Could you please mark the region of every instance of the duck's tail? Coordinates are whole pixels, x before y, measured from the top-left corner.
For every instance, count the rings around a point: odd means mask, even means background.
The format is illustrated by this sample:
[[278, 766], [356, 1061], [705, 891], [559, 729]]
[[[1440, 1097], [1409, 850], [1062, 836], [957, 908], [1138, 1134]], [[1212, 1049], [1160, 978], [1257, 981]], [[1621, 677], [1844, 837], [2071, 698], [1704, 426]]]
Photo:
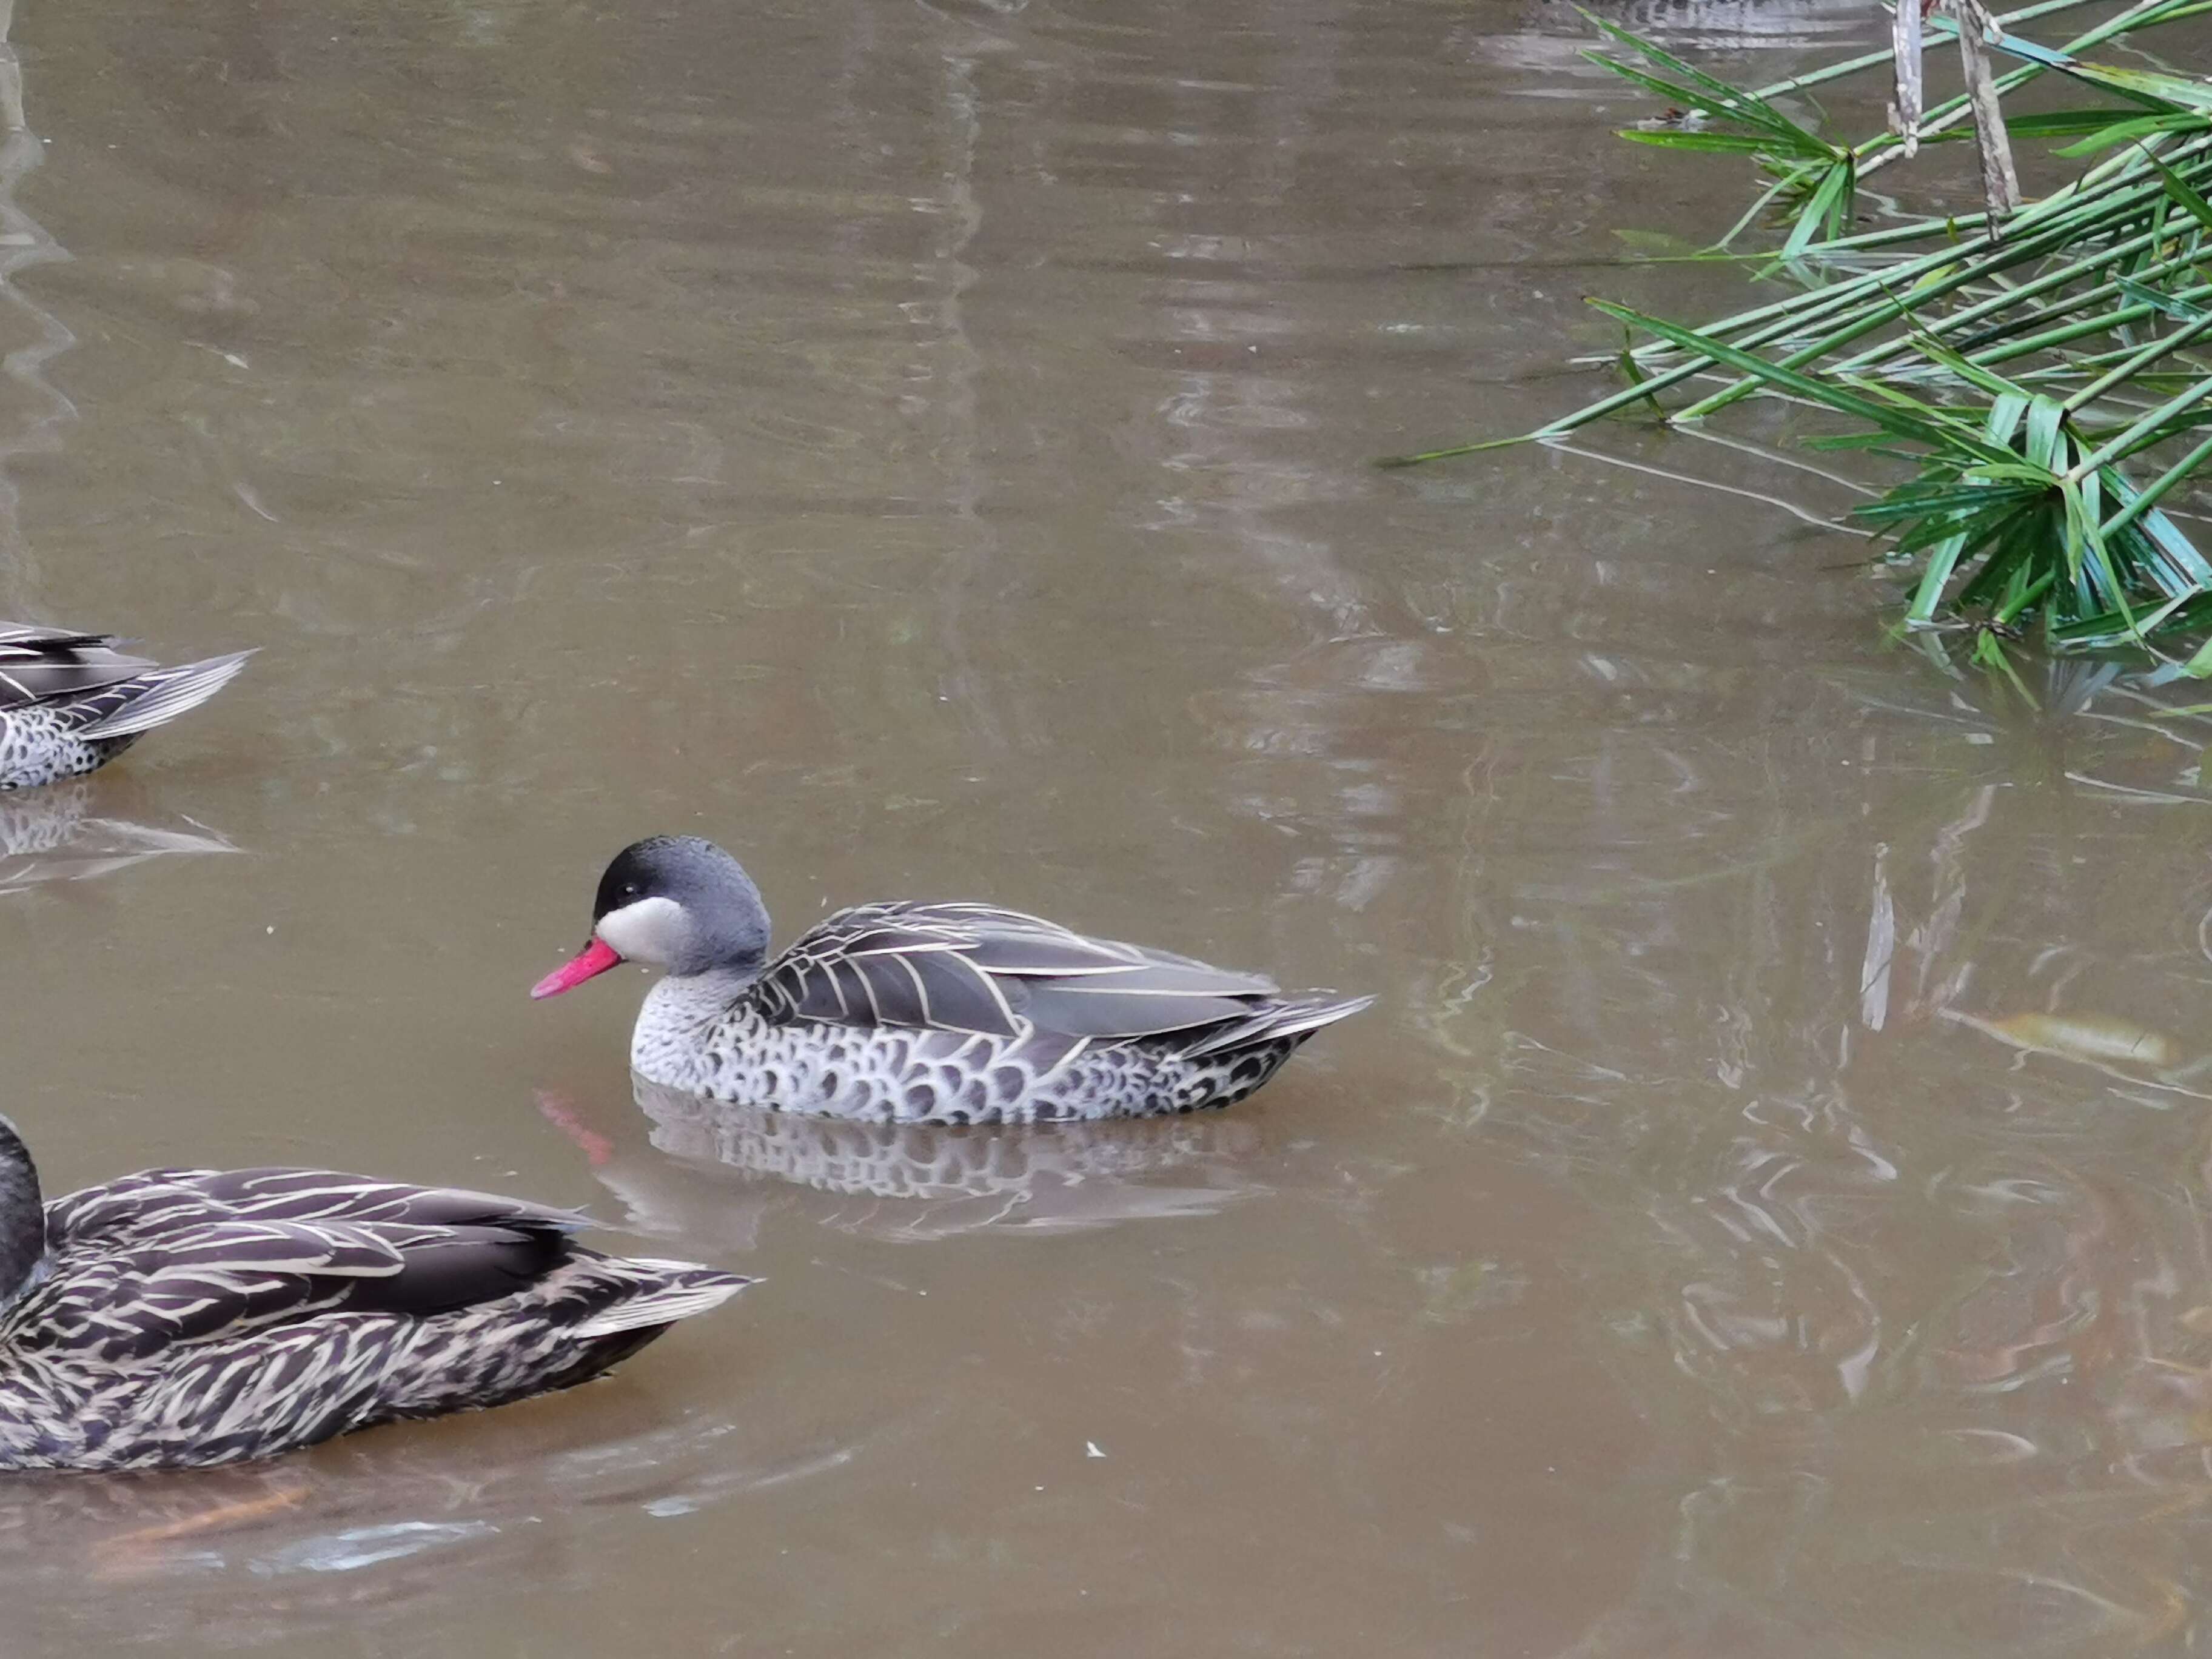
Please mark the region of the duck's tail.
[[573, 1328], [572, 1334], [580, 1338], [602, 1337], [631, 1330], [660, 1329], [680, 1320], [707, 1312], [757, 1280], [685, 1262], [640, 1258], [625, 1258], [618, 1265], [633, 1271], [647, 1286], [640, 1293], [610, 1305]]
[[76, 735], [88, 740], [136, 736], [170, 720], [209, 700], [242, 670], [251, 650], [142, 674], [103, 690], [84, 702], [109, 705], [91, 723], [78, 729]]
[[1205, 1033], [1198, 1042], [1185, 1051], [1188, 1058], [1196, 1059], [1287, 1038], [1303, 1040], [1319, 1030], [1370, 1007], [1376, 999], [1372, 995], [1345, 996], [1333, 990], [1313, 990], [1281, 995], [1243, 1018], [1227, 1022]]

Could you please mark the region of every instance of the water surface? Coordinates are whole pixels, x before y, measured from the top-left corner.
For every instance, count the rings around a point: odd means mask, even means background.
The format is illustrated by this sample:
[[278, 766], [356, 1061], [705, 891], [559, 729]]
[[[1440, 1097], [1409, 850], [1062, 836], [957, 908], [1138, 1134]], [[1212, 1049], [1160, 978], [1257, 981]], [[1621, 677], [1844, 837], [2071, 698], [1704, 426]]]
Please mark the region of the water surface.
[[[1717, 309], [1741, 293], [1724, 271], [1622, 264], [1622, 227], [1699, 237], [1738, 211], [1741, 170], [1614, 143], [1637, 100], [1582, 61], [1572, 10], [1523, 0], [558, 6], [524, 1], [25, 4], [12, 17], [27, 125], [0, 148], [0, 611], [114, 626], [178, 656], [264, 647], [235, 689], [40, 817], [0, 816], [9, 1098], [58, 1188], [146, 1164], [307, 1160], [568, 1201], [768, 1282], [598, 1387], [492, 1416], [361, 1437], [269, 1468], [162, 1480], [18, 1482], [0, 1500], [9, 1626], [41, 1650], [1066, 1655], [2090, 1655], [2200, 1642], [2212, 1493], [2212, 1276], [2203, 1042], [2212, 913], [2193, 694], [2071, 681], [2040, 721], [1883, 644], [1865, 545], [1807, 525], [1850, 491], [1711, 445], [1614, 434], [1611, 465], [1548, 453], [1385, 474], [1374, 454], [1533, 424], [1598, 383], [1557, 371], [1564, 350], [1613, 345], [1580, 298]], [[525, 988], [578, 943], [605, 857], [649, 831], [708, 833], [746, 859], [788, 934], [833, 906], [884, 896], [976, 896], [1382, 1000], [1230, 1115], [1063, 1134], [893, 1138], [635, 1099], [622, 1060], [636, 976], [533, 1006]], [[1874, 36], [1856, 0], [1623, 9], [1725, 74], [1772, 80]]]

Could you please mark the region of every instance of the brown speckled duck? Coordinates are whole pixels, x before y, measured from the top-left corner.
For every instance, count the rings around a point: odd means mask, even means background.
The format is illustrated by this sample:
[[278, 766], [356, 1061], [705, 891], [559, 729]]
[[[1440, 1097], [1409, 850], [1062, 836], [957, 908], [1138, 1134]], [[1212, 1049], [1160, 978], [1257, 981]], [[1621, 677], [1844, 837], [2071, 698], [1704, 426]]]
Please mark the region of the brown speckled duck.
[[33, 1160], [11, 1123], [0, 1117], [0, 1469], [114, 1470], [212, 1465], [270, 1456], [375, 1424], [499, 1405], [590, 1380], [643, 1346], [676, 1322], [717, 1306], [750, 1281], [690, 1263], [610, 1257], [574, 1242], [579, 1215], [483, 1193], [399, 1184], [313, 1169], [150, 1170], [43, 1203]]

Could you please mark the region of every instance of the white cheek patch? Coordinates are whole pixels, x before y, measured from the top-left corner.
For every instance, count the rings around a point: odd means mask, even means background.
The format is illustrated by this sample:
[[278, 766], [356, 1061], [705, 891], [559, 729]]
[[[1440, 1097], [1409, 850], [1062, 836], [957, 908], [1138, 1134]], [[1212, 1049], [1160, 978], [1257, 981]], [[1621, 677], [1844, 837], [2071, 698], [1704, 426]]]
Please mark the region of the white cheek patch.
[[596, 936], [626, 959], [652, 966], [665, 967], [684, 956], [692, 932], [684, 907], [665, 896], [652, 896], [636, 902], [602, 916], [594, 930]]

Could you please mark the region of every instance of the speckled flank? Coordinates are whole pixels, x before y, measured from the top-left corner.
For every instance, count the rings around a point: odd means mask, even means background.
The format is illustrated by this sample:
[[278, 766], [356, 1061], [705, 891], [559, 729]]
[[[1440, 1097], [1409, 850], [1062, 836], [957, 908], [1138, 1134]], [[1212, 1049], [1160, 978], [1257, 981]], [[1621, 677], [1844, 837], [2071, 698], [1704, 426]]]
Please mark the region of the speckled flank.
[[131, 746], [139, 734], [108, 738], [86, 739], [76, 735], [77, 720], [66, 709], [35, 705], [0, 713], [0, 790], [31, 787], [93, 772]]
[[1265, 1085], [1310, 1032], [1273, 1037], [1196, 1058], [1181, 1051], [1196, 1033], [1075, 1046], [1024, 1029], [1013, 1036], [810, 1021], [773, 1023], [744, 998], [743, 981], [706, 975], [663, 980], [650, 991], [634, 1031], [630, 1064], [649, 1081], [722, 1101], [871, 1121], [958, 1124], [1025, 1123], [1179, 1113], [1233, 1103]]

